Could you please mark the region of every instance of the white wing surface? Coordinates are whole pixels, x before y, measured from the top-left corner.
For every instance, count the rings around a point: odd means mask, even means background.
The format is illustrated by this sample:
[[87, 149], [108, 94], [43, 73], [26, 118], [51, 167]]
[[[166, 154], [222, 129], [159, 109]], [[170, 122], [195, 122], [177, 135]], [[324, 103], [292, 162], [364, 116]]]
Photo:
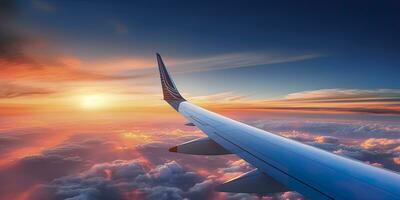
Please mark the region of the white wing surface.
[[296, 191], [310, 199], [378, 199], [393, 200], [400, 199], [400, 175], [394, 172], [368, 165], [364, 163], [337, 155], [248, 125], [228, 118], [199, 107], [187, 101], [181, 96], [169, 74], [159, 54], [157, 54], [157, 58], [164, 98], [168, 103], [188, 120], [190, 125], [194, 125], [204, 132], [208, 137], [195, 140], [170, 148], [171, 152], [205, 155], [212, 155], [235, 154], [252, 165], [257, 169], [225, 183], [218, 187], [217, 190], [227, 192], [241, 192], [265, 194], [288, 191]]

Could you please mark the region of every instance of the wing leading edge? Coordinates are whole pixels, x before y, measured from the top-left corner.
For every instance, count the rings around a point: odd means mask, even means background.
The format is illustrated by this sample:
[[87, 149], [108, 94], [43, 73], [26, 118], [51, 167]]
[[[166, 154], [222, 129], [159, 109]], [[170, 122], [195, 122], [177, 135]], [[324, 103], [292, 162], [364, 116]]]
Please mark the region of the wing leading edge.
[[[257, 168], [257, 172], [251, 172], [249, 176], [240, 177], [233, 182], [230, 181], [220, 187], [221, 191], [234, 192], [254, 192], [244, 187], [251, 182], [263, 180], [259, 183], [265, 185], [265, 190], [258, 188], [256, 193], [271, 193], [292, 190], [296, 191], [311, 199], [400, 199], [400, 175], [391, 171], [375, 167], [347, 158], [286, 138], [247, 125], [206, 110], [187, 101], [180, 95], [165, 66], [159, 54], [157, 55], [164, 98], [170, 105], [206, 134], [210, 140], [214, 141], [217, 149], [224, 150], [237, 155]], [[185, 142], [185, 149], [194, 149], [197, 153], [203, 147], [202, 143], [210, 145], [210, 142], [197, 142], [195, 148]], [[211, 155], [208, 150], [206, 155]]]

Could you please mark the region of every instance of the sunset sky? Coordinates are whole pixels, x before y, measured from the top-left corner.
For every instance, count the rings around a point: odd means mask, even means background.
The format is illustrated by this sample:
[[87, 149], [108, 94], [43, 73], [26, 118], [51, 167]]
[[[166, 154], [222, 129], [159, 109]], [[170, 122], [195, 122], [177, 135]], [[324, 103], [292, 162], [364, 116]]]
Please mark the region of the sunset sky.
[[[7, 199], [204, 199], [260, 199], [254, 195], [215, 193], [213, 187], [253, 168], [235, 156], [204, 157], [173, 154], [167, 151], [169, 147], [203, 135], [198, 129], [184, 125], [186, 121], [163, 101], [156, 65], [155, 52], [161, 54], [183, 96], [194, 103], [237, 120], [341, 155], [355, 158], [370, 164], [400, 172], [400, 47], [399, 1], [374, 2], [356, 1], [321, 2], [317, 1], [217, 1], [145, 1], [141, 2], [127, 1], [89, 1], [7, 0], [0, 3], [0, 178], [0, 197]], [[298, 193], [287, 192], [262, 199], [303, 199]]]

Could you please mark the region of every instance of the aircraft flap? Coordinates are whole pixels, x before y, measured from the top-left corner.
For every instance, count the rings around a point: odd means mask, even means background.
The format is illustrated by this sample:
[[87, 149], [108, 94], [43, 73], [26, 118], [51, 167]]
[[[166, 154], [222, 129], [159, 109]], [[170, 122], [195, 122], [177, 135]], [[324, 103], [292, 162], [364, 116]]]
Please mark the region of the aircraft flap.
[[231, 154], [231, 153], [208, 137], [205, 137], [196, 139], [190, 141], [176, 146], [169, 149], [170, 152], [174, 152], [181, 153], [197, 155], [218, 155]]
[[256, 170], [251, 171], [233, 179], [226, 182], [216, 187], [216, 190], [221, 192], [244, 193], [256, 193], [262, 195], [290, 191], [289, 189], [266, 174], [259, 171], [260, 170], [254, 169]]

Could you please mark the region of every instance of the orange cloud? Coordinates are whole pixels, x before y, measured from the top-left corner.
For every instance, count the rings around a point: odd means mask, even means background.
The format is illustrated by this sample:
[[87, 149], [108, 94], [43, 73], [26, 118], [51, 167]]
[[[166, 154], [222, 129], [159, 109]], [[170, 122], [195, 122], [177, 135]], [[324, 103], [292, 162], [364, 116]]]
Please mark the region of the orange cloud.
[[394, 157], [393, 159], [394, 163], [397, 163], [395, 164], [400, 165], [400, 157]]
[[400, 90], [381, 89], [379, 90], [352, 90], [330, 89], [328, 90], [324, 90], [308, 91], [289, 94], [282, 98], [272, 99], [252, 99], [246, 96], [240, 95], [235, 95], [231, 93], [223, 93], [200, 97], [192, 99], [201, 103], [222, 109], [231, 109], [265, 111], [299, 112], [339, 113], [356, 113], [377, 114], [400, 115]]
[[[12, 60], [0, 58], [0, 65], [5, 67], [0, 68], [0, 77], [4, 80], [13, 80], [18, 79], [26, 81], [27, 80], [50, 82], [59, 81], [70, 81], [105, 80], [123, 80], [142, 77], [140, 76], [131, 75], [129, 76], [105, 75], [81, 69], [74, 68], [70, 66], [65, 65], [66, 60], [62, 60], [61, 62], [57, 63], [46, 63], [42, 64], [35, 61], [19, 60]], [[69, 60], [66, 62], [70, 64], [71, 60]], [[75, 60], [74, 62], [80, 62]]]
[[380, 148], [394, 148], [400, 146], [400, 139], [396, 139], [380, 138], [370, 138], [366, 140], [360, 145], [363, 147], [367, 149]]
[[1, 83], [0, 81], [0, 98], [11, 98], [25, 96], [42, 95], [46, 95], [54, 93], [54, 91], [48, 90], [49, 89], [30, 87], [31, 86], [25, 86], [7, 83]]

